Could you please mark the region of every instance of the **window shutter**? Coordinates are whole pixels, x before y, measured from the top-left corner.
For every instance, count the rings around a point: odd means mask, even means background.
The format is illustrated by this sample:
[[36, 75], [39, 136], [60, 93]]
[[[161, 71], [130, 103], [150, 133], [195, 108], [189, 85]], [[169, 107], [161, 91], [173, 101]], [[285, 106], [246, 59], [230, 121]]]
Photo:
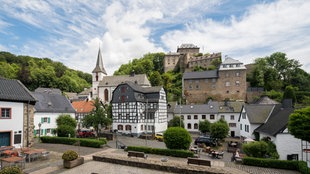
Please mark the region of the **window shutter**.
[[34, 134], [36, 137], [37, 132], [38, 131], [34, 130]]
[[48, 117], [48, 123], [50, 123], [50, 117]]
[[44, 123], [44, 118], [42, 116], [41, 121], [41, 123]]

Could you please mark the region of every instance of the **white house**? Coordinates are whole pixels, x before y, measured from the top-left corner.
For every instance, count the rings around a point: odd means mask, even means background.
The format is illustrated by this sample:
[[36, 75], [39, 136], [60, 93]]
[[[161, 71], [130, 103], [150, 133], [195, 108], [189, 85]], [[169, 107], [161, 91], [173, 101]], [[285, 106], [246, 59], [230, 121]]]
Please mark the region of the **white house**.
[[122, 133], [129, 134], [134, 136], [138, 136], [144, 133], [156, 133], [165, 131], [167, 128], [167, 108], [166, 93], [162, 87], [142, 87], [132, 82], [125, 82], [117, 86], [113, 92], [112, 101], [111, 99], [112, 107], [112, 117], [113, 121], [112, 126], [113, 130], [117, 130]]
[[198, 133], [199, 131], [199, 121], [202, 121], [207, 120], [212, 123], [213, 123], [219, 120], [218, 117], [218, 111], [219, 107], [218, 106], [218, 102], [209, 101], [208, 104], [203, 104], [197, 105], [199, 104], [193, 105], [178, 105], [175, 107], [174, 114], [176, 115], [180, 115], [184, 122], [184, 127], [190, 132], [194, 132]]
[[21, 82], [17, 80], [13, 80], [5, 79], [0, 78], [0, 124], [0, 146], [8, 146], [23, 147], [30, 146], [33, 142], [33, 111], [34, 105], [36, 101], [29, 91]]
[[229, 127], [229, 135], [232, 137], [236, 137], [240, 136], [240, 130], [238, 126], [238, 120], [242, 107], [244, 104], [244, 102], [234, 101], [225, 101], [223, 102], [219, 102], [219, 112], [218, 110], [219, 119], [222, 118], [228, 123]]
[[46, 88], [45, 87], [43, 91], [42, 88], [38, 88], [32, 93], [35, 97], [37, 99], [37, 103], [35, 104], [34, 121], [34, 125], [35, 129], [34, 131], [34, 135], [46, 135], [50, 136], [54, 134], [54, 131], [57, 127], [56, 123], [56, 119], [61, 115], [66, 114], [64, 115], [69, 115], [73, 118], [75, 119], [75, 110], [72, 106], [70, 102], [65, 96], [61, 94], [60, 89], [59, 91]]

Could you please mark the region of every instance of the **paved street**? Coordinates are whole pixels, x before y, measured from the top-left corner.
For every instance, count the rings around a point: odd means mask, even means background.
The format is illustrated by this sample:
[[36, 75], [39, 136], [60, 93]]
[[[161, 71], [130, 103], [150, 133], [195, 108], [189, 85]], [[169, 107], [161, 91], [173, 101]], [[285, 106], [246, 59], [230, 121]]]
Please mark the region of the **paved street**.
[[[109, 153], [116, 156], [123, 156], [127, 158], [127, 153], [120, 149], [115, 149], [116, 145], [116, 141], [109, 141], [106, 147], [100, 148], [90, 148], [56, 144], [49, 144], [37, 143], [33, 146], [36, 148], [43, 148], [51, 151], [51, 155], [49, 160], [36, 161], [26, 164], [25, 172], [31, 174], [40, 174], [47, 173], [51, 174], [62, 173], [66, 174], [75, 173], [85, 173], [90, 174], [91, 172], [96, 173], [131, 173], [146, 173], [155, 174], [164, 173], [166, 172], [141, 169], [141, 170], [137, 168], [128, 166], [120, 166], [116, 164], [97, 162], [92, 160], [92, 156], [95, 155], [105, 154]], [[244, 173], [259, 174], [263, 173], [266, 174], [297, 174], [300, 172], [294, 171], [282, 170], [241, 165], [230, 162], [230, 159], [232, 154], [225, 151], [223, 159], [215, 159], [211, 158], [208, 154], [202, 153], [200, 155], [201, 158], [212, 160], [212, 164], [218, 167], [225, 167], [226, 170], [230, 170], [234, 174], [240, 174]], [[61, 157], [62, 153], [69, 149], [77, 151], [82, 156], [85, 158], [85, 163], [78, 167], [71, 169], [64, 169], [62, 166], [62, 162]], [[143, 146], [147, 145], [155, 148], [165, 148], [165, 143], [154, 140], [146, 140], [133, 137], [117, 136], [119, 141], [127, 146]], [[174, 161], [186, 165], [186, 159], [169, 157], [169, 161]], [[151, 159], [159, 160], [163, 156], [153, 155], [149, 155]]]

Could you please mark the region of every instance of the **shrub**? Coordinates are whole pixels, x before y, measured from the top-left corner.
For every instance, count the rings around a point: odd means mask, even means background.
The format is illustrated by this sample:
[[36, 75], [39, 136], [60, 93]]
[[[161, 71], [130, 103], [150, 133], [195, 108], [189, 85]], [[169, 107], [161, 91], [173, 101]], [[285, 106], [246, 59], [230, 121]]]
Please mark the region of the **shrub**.
[[22, 174], [22, 170], [18, 167], [14, 166], [9, 166], [11, 167], [7, 166], [3, 168], [2, 169], [0, 172], [0, 174]]
[[242, 148], [246, 155], [250, 157], [262, 158], [266, 157], [268, 145], [266, 142], [262, 141], [258, 141], [256, 142], [252, 142], [247, 144], [243, 144]]
[[68, 125], [61, 125], [57, 127], [57, 133], [58, 137], [68, 137], [70, 133], [71, 138], [73, 136], [74, 138], [75, 134], [75, 128], [72, 127]]
[[186, 129], [179, 127], [169, 127], [164, 133], [164, 143], [165, 143], [167, 148], [170, 149], [189, 149], [192, 139], [189, 133]]
[[69, 115], [60, 115], [56, 120], [57, 126], [59, 127], [61, 125], [65, 125], [75, 128], [77, 125], [76, 120]]
[[148, 147], [134, 146], [128, 146], [126, 150], [127, 151], [137, 151], [152, 154], [162, 155], [169, 156], [185, 158], [189, 157], [193, 157], [194, 155], [195, 154], [191, 151], [187, 150], [174, 150], [168, 149], [152, 148]]
[[107, 140], [103, 138], [98, 139], [100, 140], [95, 139], [77, 138], [58, 137], [54, 137], [45, 136], [41, 137], [41, 142], [44, 143], [64, 144], [73, 145], [77, 145], [79, 141], [80, 146], [91, 147], [99, 148], [103, 145], [107, 143]]
[[256, 166], [270, 168], [286, 169], [289, 170], [298, 170], [298, 161], [290, 161], [284, 160], [270, 159], [258, 158], [248, 157], [244, 157], [243, 160], [243, 164], [246, 165]]
[[69, 151], [64, 152], [62, 156], [62, 159], [66, 161], [70, 161], [74, 160], [78, 158], [78, 156], [77, 152], [76, 152], [72, 150], [67, 150]]

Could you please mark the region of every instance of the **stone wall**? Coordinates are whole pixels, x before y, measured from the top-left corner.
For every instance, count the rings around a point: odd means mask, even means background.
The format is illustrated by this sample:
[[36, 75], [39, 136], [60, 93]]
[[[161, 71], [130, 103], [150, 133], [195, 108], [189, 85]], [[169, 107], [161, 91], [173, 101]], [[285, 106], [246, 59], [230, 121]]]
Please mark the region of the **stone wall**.
[[[34, 141], [34, 105], [29, 104], [25, 103], [24, 103], [23, 122], [23, 140], [22, 144], [23, 147], [27, 147], [28, 146], [27, 138], [28, 136], [29, 146], [30, 148], [33, 145]], [[29, 111], [29, 135], [28, 132], [28, 109]]]

